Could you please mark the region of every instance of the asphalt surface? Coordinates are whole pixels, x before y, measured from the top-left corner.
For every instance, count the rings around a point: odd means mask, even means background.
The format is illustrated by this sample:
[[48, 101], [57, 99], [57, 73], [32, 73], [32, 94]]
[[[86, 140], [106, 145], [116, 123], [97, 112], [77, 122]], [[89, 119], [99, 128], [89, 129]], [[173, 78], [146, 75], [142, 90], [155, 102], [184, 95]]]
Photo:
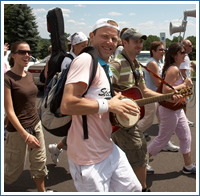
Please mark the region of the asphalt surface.
[[[188, 175], [183, 174], [181, 171], [183, 167], [183, 160], [182, 156], [180, 152], [160, 152], [157, 156], [150, 159], [150, 164], [155, 171], [155, 174], [151, 175], [147, 175], [147, 185], [151, 190], [151, 192], [156, 192], [156, 194], [172, 194], [172, 192], [179, 195], [185, 194], [194, 195], [198, 193], [199, 189], [199, 172], [195, 175], [192, 174]], [[56, 143], [60, 141], [61, 137], [57, 137], [52, 135], [45, 131], [44, 131], [47, 153], [47, 167], [49, 171], [48, 179], [45, 179], [46, 188], [52, 189], [60, 193], [50, 193], [53, 194], [60, 194], [63, 192], [76, 192], [69, 170], [67, 158], [66, 151], [62, 152], [59, 157], [59, 162], [56, 166], [51, 160], [51, 157], [48, 151], [48, 145], [52, 143]], [[4, 191], [2, 185], [1, 194], [11, 192], [8, 194], [20, 194], [17, 192], [36, 192], [35, 184], [34, 183], [30, 176], [29, 169], [29, 163], [28, 158], [25, 165], [25, 169], [17, 181], [10, 185], [4, 185]], [[196, 120], [196, 108], [199, 108], [199, 100], [196, 101], [196, 94], [195, 91], [191, 97], [191, 102], [187, 106], [187, 116], [191, 121], [195, 122], [194, 127], [191, 127], [192, 141], [192, 145], [191, 156], [193, 162], [197, 163], [197, 171], [199, 171], [199, 165], [198, 167], [199, 160], [196, 160], [196, 156], [198, 159], [199, 147], [199, 139], [196, 135], [196, 131], [199, 125], [195, 123], [199, 120]], [[155, 118], [154, 122], [150, 128], [146, 132], [150, 136], [146, 138], [148, 145], [158, 133], [158, 126], [156, 118]], [[176, 145], [179, 145], [178, 139], [176, 135], [174, 134], [170, 141]], [[38, 93], [37, 103], [42, 98], [42, 93]], [[193, 92], [196, 88], [196, 84], [193, 89]], [[196, 182], [196, 178], [198, 179]]]

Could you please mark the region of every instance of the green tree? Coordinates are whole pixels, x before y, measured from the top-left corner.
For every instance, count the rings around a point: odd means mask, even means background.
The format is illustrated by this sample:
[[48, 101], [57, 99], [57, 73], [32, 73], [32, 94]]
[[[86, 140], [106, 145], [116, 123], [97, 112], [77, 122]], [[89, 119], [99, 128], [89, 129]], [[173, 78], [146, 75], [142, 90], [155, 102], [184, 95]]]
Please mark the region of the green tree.
[[[191, 53], [189, 54], [190, 60], [196, 60], [196, 37], [194, 36], [190, 36], [186, 38], [184, 38], [185, 39], [189, 39], [191, 42], [193, 46], [193, 49]], [[182, 42], [183, 40], [183, 36], [182, 38], [180, 35], [180, 39], [178, 35], [177, 38], [175, 35], [172, 40], [166, 39], [166, 48], [168, 48], [170, 44], [178, 42]]]
[[191, 42], [193, 46], [192, 52], [189, 54], [190, 60], [196, 60], [196, 37], [194, 36], [190, 36], [185, 39], [189, 39]]
[[10, 11], [14, 8], [14, 5], [12, 4], [6, 4], [4, 7], [4, 42], [8, 42], [10, 44], [9, 32], [13, 31], [12, 30], [12, 21], [11, 21], [12, 19]]
[[21, 40], [25, 41], [29, 44], [31, 49], [33, 52], [33, 56], [38, 57], [39, 55], [39, 46], [38, 48], [39, 40], [39, 33], [37, 29], [37, 25], [35, 21], [35, 17], [32, 12], [31, 8], [25, 4], [5, 4], [4, 9], [4, 41], [9, 43], [10, 44], [11, 44], [16, 41]]
[[172, 40], [172, 43], [181, 42], [182, 42], [183, 39], [182, 36], [177, 36], [179, 37], [174, 36]]
[[48, 48], [51, 44], [51, 40], [49, 39], [44, 39], [40, 38], [39, 45], [40, 52], [39, 55], [39, 59], [42, 59], [49, 55], [48, 50]]
[[157, 36], [153, 35], [149, 35], [147, 38], [147, 40], [143, 42], [143, 49], [141, 50], [149, 50], [150, 48], [151, 43], [154, 41], [160, 41], [160, 38]]
[[68, 41], [69, 43], [68, 38], [70, 37], [70, 33], [64, 33], [65, 35], [65, 43], [67, 51], [69, 50], [68, 47]]

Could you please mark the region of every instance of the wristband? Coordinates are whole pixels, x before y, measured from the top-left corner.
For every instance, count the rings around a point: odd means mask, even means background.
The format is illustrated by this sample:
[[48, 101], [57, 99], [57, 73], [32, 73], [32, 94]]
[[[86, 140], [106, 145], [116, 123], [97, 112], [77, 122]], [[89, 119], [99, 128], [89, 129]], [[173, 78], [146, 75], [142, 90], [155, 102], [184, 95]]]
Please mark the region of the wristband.
[[25, 144], [27, 142], [30, 136], [30, 134], [28, 134], [25, 140]]
[[100, 114], [104, 113], [108, 111], [108, 103], [106, 99], [97, 99], [99, 106], [98, 114]]

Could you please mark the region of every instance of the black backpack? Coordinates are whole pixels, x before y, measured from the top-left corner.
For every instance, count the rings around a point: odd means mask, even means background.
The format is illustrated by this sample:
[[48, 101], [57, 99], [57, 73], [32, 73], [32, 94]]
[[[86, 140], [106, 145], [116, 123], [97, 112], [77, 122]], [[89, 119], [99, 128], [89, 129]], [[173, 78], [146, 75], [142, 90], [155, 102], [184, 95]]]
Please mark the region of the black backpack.
[[[43, 83], [45, 83], [45, 78], [44, 73], [46, 65], [42, 71], [41, 71], [40, 75], [39, 79], [40, 77], [40, 82]], [[75, 58], [70, 54], [68, 53], [64, 56], [70, 58], [72, 60]], [[66, 64], [66, 66], [67, 66], [67, 65]]]
[[[67, 136], [68, 130], [70, 128], [71, 124], [71, 115], [62, 115], [60, 112], [60, 106], [63, 94], [65, 83], [67, 78], [67, 74], [69, 70], [71, 64], [69, 64], [66, 69], [65, 69], [61, 72], [56, 73], [53, 78], [49, 83], [45, 91], [44, 97], [41, 104], [40, 111], [40, 117], [42, 124], [46, 131], [47, 131], [56, 136]], [[83, 97], [87, 92], [88, 90], [91, 85], [96, 73], [98, 61], [98, 55], [96, 49], [90, 46], [83, 49], [80, 54], [84, 52], [85, 52], [91, 55], [93, 60], [93, 67], [89, 83], [88, 88], [84, 94]], [[83, 123], [84, 139], [88, 139], [87, 119], [87, 115], [82, 115]]]

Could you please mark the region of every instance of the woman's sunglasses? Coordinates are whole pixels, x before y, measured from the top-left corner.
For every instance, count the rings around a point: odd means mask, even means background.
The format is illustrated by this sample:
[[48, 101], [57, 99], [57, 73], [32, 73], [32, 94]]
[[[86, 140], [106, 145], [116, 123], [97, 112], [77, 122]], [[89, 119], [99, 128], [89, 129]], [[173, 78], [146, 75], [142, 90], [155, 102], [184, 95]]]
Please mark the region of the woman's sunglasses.
[[186, 54], [186, 51], [180, 51], [181, 56], [182, 55]]
[[32, 53], [32, 51], [28, 50], [19, 50], [15, 52], [14, 53], [14, 54], [25, 55], [28, 53], [29, 57]]

